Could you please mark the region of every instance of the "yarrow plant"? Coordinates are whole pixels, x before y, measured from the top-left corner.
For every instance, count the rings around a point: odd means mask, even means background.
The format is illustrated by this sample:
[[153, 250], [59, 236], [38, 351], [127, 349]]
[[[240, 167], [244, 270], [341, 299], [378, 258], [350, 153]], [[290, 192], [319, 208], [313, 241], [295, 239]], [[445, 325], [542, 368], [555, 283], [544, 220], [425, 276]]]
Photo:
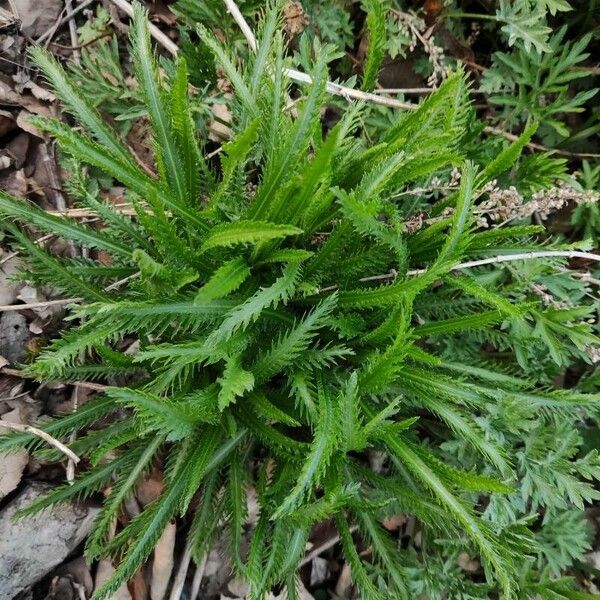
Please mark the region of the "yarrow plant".
[[[528, 283], [557, 273], [556, 260], [535, 238], [543, 228], [524, 224], [479, 230], [477, 208], [490, 182], [510, 169], [533, 132], [533, 127], [482, 167], [467, 159], [462, 146], [471, 112], [465, 76], [456, 71], [415, 110], [402, 113], [382, 138], [368, 145], [360, 137], [362, 106], [354, 105], [326, 132], [321, 121], [327, 78], [327, 50], [316, 55], [307, 88], [293, 90], [283, 74], [287, 61], [276, 9], [266, 11], [256, 54], [242, 67], [205, 27], [197, 32], [232, 85], [232, 139], [223, 147], [217, 166], [203, 156], [190, 111], [186, 62], [180, 58], [167, 75], [161, 75], [151, 48], [145, 11], [136, 4], [131, 37], [137, 83], [152, 131], [156, 177], [142, 170], [128, 149], [47, 51], [34, 49], [33, 57], [81, 131], [54, 119], [36, 118], [35, 125], [55, 138], [69, 161], [71, 199], [95, 214], [104, 226], [92, 227], [46, 213], [29, 202], [0, 193], [3, 226], [28, 263], [23, 276], [35, 283], [51, 283], [79, 299], [71, 307], [71, 325], [24, 370], [41, 381], [128, 381], [128, 386], [111, 386], [71, 414], [39, 426], [84, 458], [78, 477], [22, 511], [24, 515], [110, 488], [85, 548], [88, 560], [114, 556], [118, 568], [94, 598], [108, 598], [140, 568], [171, 519], [185, 516], [188, 548], [199, 563], [223, 527], [228, 531], [230, 565], [249, 583], [251, 599], [261, 598], [283, 585], [290, 600], [297, 597], [296, 576], [312, 526], [333, 519], [356, 586], [364, 599], [431, 597], [484, 598], [500, 593], [506, 598], [586, 598], [561, 571], [587, 547], [583, 503], [600, 497], [593, 484], [600, 476], [597, 452], [579, 453], [582, 442], [575, 425], [594, 416], [599, 396], [551, 387], [533, 375], [530, 338], [540, 339], [560, 365], [565, 356], [585, 357], [585, 348], [597, 345], [586, 305], [561, 310], [546, 306]], [[163, 494], [111, 536], [112, 526], [143, 476], [156, 464], [164, 466]], [[415, 216], [403, 192], [450, 173], [452, 186], [438, 201], [423, 194], [433, 220], [416, 229], [406, 226]], [[90, 258], [58, 258], [34, 242], [14, 220], [90, 249]], [[386, 515], [414, 515], [422, 541], [403, 550], [381, 525]], [[119, 181], [135, 214], [130, 217], [101, 199], [94, 173]], [[58, 460], [62, 457], [28, 433], [0, 437], [0, 451], [26, 447]], [[456, 566], [457, 555], [466, 552], [480, 561], [485, 577], [470, 578]], [[567, 519], [571, 525], [572, 547], [557, 549], [549, 530]], [[535, 273], [492, 263], [525, 253], [538, 266]], [[248, 489], [255, 490], [260, 513], [252, 527], [247, 522]], [[382, 468], [374, 468], [367, 458], [373, 450], [385, 457]], [[140, 343], [136, 353], [125, 352], [125, 339]], [[289, 93], [300, 94], [290, 112]]]

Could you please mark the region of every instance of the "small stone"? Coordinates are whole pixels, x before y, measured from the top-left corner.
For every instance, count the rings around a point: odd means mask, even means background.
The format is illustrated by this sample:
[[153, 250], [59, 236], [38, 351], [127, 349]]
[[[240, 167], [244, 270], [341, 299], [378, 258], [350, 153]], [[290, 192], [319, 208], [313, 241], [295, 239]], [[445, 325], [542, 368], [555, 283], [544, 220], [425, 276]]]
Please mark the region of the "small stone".
[[233, 596], [242, 598], [247, 596], [250, 590], [248, 583], [244, 579], [237, 577], [230, 581], [227, 585], [228, 592], [232, 594]]
[[9, 600], [38, 581], [64, 561], [67, 557], [83, 540], [89, 532], [99, 509], [85, 506], [68, 504], [59, 505], [29, 517], [14, 521], [14, 515], [17, 510], [25, 507], [46, 494], [51, 488], [46, 485], [36, 483], [30, 485], [0, 512], [0, 600]]
[[14, 303], [18, 297], [19, 291], [22, 288], [23, 284], [15, 280], [14, 277], [20, 266], [20, 261], [18, 257], [12, 257], [7, 262], [0, 266], [0, 304], [5, 305], [10, 305]]
[[0, 318], [0, 355], [12, 363], [20, 362], [24, 354], [24, 349], [31, 336], [25, 317], [20, 312], [4, 312]]

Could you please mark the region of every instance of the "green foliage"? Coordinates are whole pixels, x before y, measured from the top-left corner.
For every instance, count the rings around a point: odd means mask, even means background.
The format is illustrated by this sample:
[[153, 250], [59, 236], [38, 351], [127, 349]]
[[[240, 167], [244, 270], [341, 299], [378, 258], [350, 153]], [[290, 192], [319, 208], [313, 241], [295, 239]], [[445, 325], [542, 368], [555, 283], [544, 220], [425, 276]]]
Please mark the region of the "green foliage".
[[[525, 51], [529, 53], [533, 48], [540, 54], [551, 50], [547, 41], [551, 30], [544, 22], [545, 9], [544, 2], [535, 2], [531, 3], [527, 0], [512, 2], [505, 0], [500, 0], [497, 17], [504, 24], [500, 29], [507, 35], [509, 45], [514, 45], [517, 41], [521, 43]], [[549, 6], [550, 10], [556, 11], [556, 5]]]
[[[572, 222], [581, 232], [583, 238], [593, 239], [600, 231], [600, 202], [592, 202], [582, 203], [575, 208], [572, 215]], [[586, 160], [582, 162], [581, 182], [575, 182], [581, 191], [592, 191], [600, 189], [600, 164], [595, 165]]]
[[354, 42], [354, 36], [352, 20], [348, 10], [343, 1], [339, 0], [332, 0], [329, 2], [322, 2], [319, 0], [303, 0], [302, 4], [309, 18], [310, 27], [324, 42], [332, 44], [341, 51], [352, 46]]
[[547, 51], [543, 54], [529, 53], [525, 49], [517, 48], [510, 53], [497, 52], [493, 54], [494, 67], [485, 71], [482, 83], [482, 89], [490, 94], [489, 99], [491, 103], [505, 107], [502, 116], [512, 128], [515, 123], [533, 120], [553, 129], [560, 136], [565, 137], [569, 136], [569, 130], [559, 116], [564, 113], [583, 112], [586, 103], [597, 93], [598, 89], [586, 89], [572, 95], [568, 84], [578, 79], [589, 77], [589, 73], [577, 66], [590, 55], [585, 51], [591, 40], [591, 35], [583, 36], [575, 42], [564, 41], [568, 27], [564, 26], [549, 38]]
[[98, 6], [95, 16], [78, 29], [78, 40], [83, 47], [81, 51], [80, 64], [69, 62], [68, 73], [77, 84], [80, 91], [93, 106], [101, 106], [103, 111], [112, 116], [118, 129], [124, 133], [129, 130], [134, 120], [145, 113], [145, 108], [137, 90], [131, 84], [128, 70], [121, 59], [119, 51], [119, 42], [116, 35], [110, 33], [110, 15], [104, 7]]
[[377, 82], [379, 68], [380, 68], [385, 55], [386, 38], [385, 19], [385, 13], [383, 4], [378, 0], [366, 0], [365, 5], [367, 13], [366, 25], [368, 30], [369, 44], [366, 61], [363, 70], [363, 75], [362, 88], [368, 91], [374, 88]]
[[[112, 487], [87, 546], [88, 557], [118, 556], [117, 571], [94, 597], [106, 599], [141, 567], [170, 519], [190, 513], [188, 538], [194, 559], [200, 562], [221, 524], [228, 530], [233, 567], [248, 580], [253, 598], [262, 598], [277, 585], [292, 587], [312, 525], [333, 517], [356, 585], [364, 598], [442, 597], [440, 589], [455, 598], [567, 597], [573, 581], [557, 576], [588, 548], [580, 510], [596, 497], [600, 468], [597, 451], [583, 452], [579, 425], [595, 417], [598, 395], [551, 388], [530, 366], [543, 354], [561, 365], [598, 341], [588, 322], [591, 306], [548, 307], [530, 289], [538, 281], [566, 291], [570, 275], [556, 271], [556, 261], [482, 267], [457, 275], [455, 265], [468, 260], [538, 248], [539, 227], [518, 226], [479, 231], [474, 210], [489, 181], [509, 172], [536, 128], [530, 126], [516, 142], [485, 160], [468, 149], [473, 140], [465, 74], [455, 72], [413, 112], [401, 113], [381, 138], [367, 143], [359, 127], [365, 107], [352, 107], [332, 129], [322, 123], [330, 53], [325, 48], [311, 64], [312, 85], [303, 88], [292, 112], [287, 105], [289, 83], [282, 77], [283, 51], [274, 8], [265, 13], [258, 53], [242, 63], [204, 26], [197, 33], [231, 83], [232, 140], [223, 149], [218, 168], [203, 159], [191, 116], [186, 61], [180, 58], [163, 78], [151, 48], [145, 11], [136, 3], [131, 34], [135, 74], [151, 130], [157, 176], [142, 172], [125, 144], [49, 54], [37, 49], [34, 58], [83, 132], [46, 118], [35, 123], [56, 138], [73, 171], [71, 193], [96, 214], [105, 227], [94, 228], [47, 214], [32, 204], [1, 193], [0, 208], [8, 234], [21, 248], [31, 274], [83, 299], [70, 317], [74, 324], [25, 368], [38, 379], [104, 378], [119, 369], [136, 372], [127, 387], [114, 387], [73, 414], [41, 425], [49, 434], [66, 439], [74, 431], [84, 434], [71, 444], [93, 465], [71, 485], [57, 488], [26, 513]], [[165, 488], [160, 497], [109, 539], [110, 526], [145, 471], [159, 461], [165, 470]], [[12, 224], [14, 220], [90, 248], [92, 259], [84, 263], [55, 257], [32, 242]], [[85, 164], [122, 184], [137, 215], [124, 216], [100, 200], [97, 184], [85, 178]], [[421, 546], [402, 549], [380, 525], [383, 516], [412, 513], [421, 533]], [[363, 85], [372, 87], [381, 61], [381, 12], [368, 2], [372, 42]], [[461, 182], [437, 203], [424, 186], [458, 168]], [[259, 516], [245, 548], [246, 489], [256, 489]], [[0, 450], [40, 446], [39, 438], [23, 434], [0, 437]], [[456, 564], [463, 550], [483, 563], [477, 578], [469, 578]], [[208, 3], [196, 6], [206, 24], [223, 17]], [[136, 338], [140, 350], [132, 357], [121, 352], [120, 340]], [[375, 450], [385, 458], [385, 469], [376, 473], [366, 459]], [[99, 271], [98, 250], [111, 254], [113, 271]], [[425, 209], [432, 215], [418, 231], [406, 226]], [[533, 164], [527, 166], [530, 187], [545, 180]], [[570, 534], [555, 544], [556, 532], [568, 521]], [[372, 561], [361, 558], [361, 540], [370, 546]], [[413, 188], [420, 190], [416, 203], [405, 202]], [[562, 2], [547, 3], [548, 10], [561, 10]]]

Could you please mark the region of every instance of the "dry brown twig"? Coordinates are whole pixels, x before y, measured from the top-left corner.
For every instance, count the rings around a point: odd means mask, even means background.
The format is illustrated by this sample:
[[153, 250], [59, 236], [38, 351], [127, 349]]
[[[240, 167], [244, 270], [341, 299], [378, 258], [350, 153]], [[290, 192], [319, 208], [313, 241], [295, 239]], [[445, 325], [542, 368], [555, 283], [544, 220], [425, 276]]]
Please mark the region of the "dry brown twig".
[[[70, 458], [69, 458], [66, 469], [67, 481], [71, 481], [74, 480], [76, 463]], [[79, 386], [75, 385], [74, 384], [72, 392], [73, 407], [72, 411], [73, 413], [77, 411], [79, 404]], [[77, 431], [75, 428], [71, 433], [69, 437], [69, 443], [73, 443], [77, 437]]]
[[169, 600], [180, 600], [184, 588], [189, 567], [192, 557], [192, 546], [188, 543], [185, 547], [183, 555], [180, 559], [178, 569], [175, 575], [169, 597]]
[[[527, 260], [543, 258], [580, 258], [600, 262], [600, 255], [581, 251], [557, 251], [542, 251], [501, 255], [493, 257], [460, 263], [453, 266], [450, 271], [462, 270], [487, 265], [522, 260]], [[396, 278], [398, 274], [395, 270], [391, 270], [389, 273], [362, 278], [357, 281], [364, 282], [392, 280]], [[416, 269], [407, 271], [406, 276], [416, 276], [426, 273], [427, 269]], [[328, 287], [319, 289], [319, 293], [337, 290], [339, 286], [330, 286]]]
[[[4, 264], [13, 258], [17, 257], [20, 254], [17, 252], [11, 252], [6, 255], [0, 259], [0, 265]], [[56, 237], [54, 234], [47, 234], [33, 241], [33, 243], [37, 245]]]
[[204, 554], [204, 555], [201, 561], [198, 565], [194, 574], [190, 595], [190, 600], [197, 600], [202, 580], [205, 572], [208, 559], [208, 554]]
[[[97, 213], [85, 208], [68, 208], [65, 210], [52, 210], [46, 211], [49, 215], [55, 216], [73, 218], [89, 218], [96, 217]], [[137, 211], [129, 204], [118, 204], [116, 205], [111, 205], [111, 208], [124, 215], [129, 216], [135, 216]]]
[[[157, 27], [150, 22], [149, 27], [151, 36], [164, 48], [175, 57], [178, 52], [178, 46], [165, 34]], [[130, 3], [125, 0], [110, 0], [114, 5], [130, 17], [133, 17], [133, 9]]]
[[57, 21], [56, 24], [43, 34], [36, 40], [38, 44], [40, 44], [48, 39], [52, 37], [57, 28], [61, 26], [70, 21], [73, 17], [93, 3], [98, 0], [86, 0], [74, 8], [71, 12], [67, 13], [64, 17], [61, 15]]
[[50, 445], [64, 454], [70, 460], [77, 464], [81, 459], [71, 450], [61, 442], [42, 430], [27, 424], [16, 423], [0, 420], [0, 426], [10, 430], [22, 433], [28, 433], [36, 436], [45, 441]]
[[[78, 387], [100, 392], [107, 390], [110, 386], [105, 385], [91, 382], [79, 381], [69, 382], [69, 384], [78, 386]], [[2, 367], [0, 369], [0, 373], [6, 375], [13, 377], [16, 377], [24, 379], [33, 379], [33, 376], [18, 370], [10, 368]]]
[[[78, 43], [77, 32], [77, 27], [72, 13], [68, 22], [70, 37], [71, 44], [73, 48], [72, 52], [74, 61], [78, 66], [80, 63], [80, 52], [77, 47]], [[65, 0], [65, 8], [69, 14], [73, 12], [73, 7], [72, 0]]]
[[[339, 542], [340, 538], [338, 533], [315, 548], [309, 551], [302, 560], [299, 566], [299, 568], [309, 563], [314, 559], [333, 546]], [[350, 527], [350, 532], [353, 533], [358, 529], [358, 525], [354, 525]]]
[[[80, 304], [84, 299], [80, 297], [74, 297], [70, 298], [65, 298], [18, 305], [6, 305], [0, 306], [0, 312], [27, 310], [46, 307], [73, 304]], [[104, 288], [104, 291], [113, 291], [117, 289], [127, 282], [140, 276], [140, 272], [136, 272], [122, 279], [115, 282]]]

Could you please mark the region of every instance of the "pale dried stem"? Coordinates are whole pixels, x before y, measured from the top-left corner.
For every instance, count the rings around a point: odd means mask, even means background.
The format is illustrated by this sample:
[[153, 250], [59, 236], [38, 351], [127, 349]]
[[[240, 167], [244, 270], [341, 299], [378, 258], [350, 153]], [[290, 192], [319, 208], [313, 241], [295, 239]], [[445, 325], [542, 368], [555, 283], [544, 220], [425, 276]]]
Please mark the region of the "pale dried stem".
[[136, 272], [118, 281], [111, 284], [105, 288], [104, 287], [104, 291], [113, 291], [117, 289], [123, 285], [123, 284], [128, 282], [139, 277], [141, 273], [137, 272]]
[[[397, 108], [412, 109], [417, 107], [412, 104], [406, 103], [390, 98], [381, 97], [374, 94], [364, 92], [350, 88], [331, 82], [326, 82], [326, 90], [332, 94], [342, 96], [348, 100], [353, 99], [372, 102], [383, 105]], [[239, 9], [236, 3], [232, 0], [223, 0], [228, 12], [230, 13], [242, 32], [248, 44], [255, 53], [258, 47], [257, 41], [252, 30]], [[295, 81], [305, 83], [312, 84], [312, 78], [307, 74], [295, 69], [285, 68], [283, 71], [286, 76]]]
[[150, 600], [164, 600], [174, 567], [174, 557], [177, 526], [175, 521], [169, 521], [154, 547], [153, 556], [153, 562], [151, 571]]
[[[495, 264], [507, 262], [545, 258], [578, 258], [600, 262], [600, 255], [581, 251], [557, 251], [541, 251], [503, 255], [482, 259], [460, 263], [454, 266], [451, 270], [462, 270], [490, 264]], [[407, 272], [407, 276], [415, 276], [425, 273], [426, 269], [411, 270]], [[392, 278], [391, 272], [386, 278]], [[383, 279], [386, 276], [378, 276]]]
[[15, 3], [15, 0], [8, 0], [8, 4], [11, 11], [16, 20], [19, 21], [20, 19], [18, 8]]
[[73, 48], [73, 58], [74, 62], [78, 65], [80, 64], [80, 52], [78, 47], [77, 28], [74, 17], [71, 13], [73, 9], [72, 0], [65, 0], [65, 7], [67, 11], [71, 16], [68, 23], [69, 27], [70, 38], [71, 44]]
[[[600, 262], [600, 255], [581, 251], [557, 251], [542, 251], [501, 255], [493, 257], [460, 263], [453, 266], [450, 271], [462, 270], [490, 264], [495, 264], [507, 262], [545, 258], [578, 258]], [[397, 277], [397, 273], [393, 268], [389, 273], [362, 278], [357, 281], [364, 282], [392, 280]], [[417, 276], [425, 273], [428, 269], [416, 269], [407, 271], [406, 276]], [[339, 286], [330, 286], [325, 288], [320, 288], [319, 293], [337, 290]]]
[[14, 423], [0, 420], [0, 427], [4, 427], [13, 431], [32, 434], [42, 439], [50, 445], [64, 454], [70, 460], [77, 464], [81, 459], [71, 450], [61, 442], [42, 430], [27, 424]]
[[204, 576], [205, 571], [208, 557], [208, 554], [205, 554], [196, 569], [192, 583], [190, 595], [190, 600], [197, 600], [202, 580]]
[[[503, 255], [461, 263], [452, 268], [454, 270], [467, 269], [489, 264], [493, 264], [521, 260], [527, 260], [541, 258], [579, 258], [596, 262], [600, 262], [600, 254], [596, 254], [582, 251], [570, 251], [550, 250], [548, 251], [540, 251]], [[409, 272], [408, 274], [414, 275], [419, 274], [425, 270]]]
[[[417, 95], [430, 94], [436, 91], [437, 88], [427, 87], [423, 87], [421, 88], [379, 88], [375, 89], [372, 93], [377, 94], [412, 94]], [[485, 94], [485, 92], [481, 90], [475, 90], [471, 89], [469, 93], [478, 94]]]
[[[105, 385], [91, 382], [79, 381], [69, 382], [73, 385], [93, 391], [102, 392], [108, 390], [110, 386]], [[23, 372], [16, 369], [8, 368], [0, 368], [0, 373], [10, 376], [25, 379], [34, 379], [33, 376]]]
[[[12, 252], [4, 256], [0, 261], [0, 265], [4, 264], [13, 258], [17, 257], [20, 254], [17, 252]], [[53, 238], [56, 237], [54, 233], [42, 236], [42, 237], [37, 239], [32, 243], [40, 244]]]
[[[338, 543], [340, 539], [339, 535], [337, 534], [309, 552], [305, 556], [299, 564], [299, 568], [311, 562], [315, 558]], [[350, 527], [350, 531], [352, 534], [354, 532], [359, 528], [355, 525]]]
[[[83, 208], [68, 208], [64, 210], [55, 210], [45, 211], [50, 215], [55, 216], [73, 218], [96, 218], [98, 214], [89, 209]], [[135, 216], [137, 211], [129, 204], [119, 204], [117, 205], [111, 205], [112, 209], [121, 214], [127, 216]]]
[[[69, 459], [67, 464], [66, 473], [67, 481], [70, 482], [74, 480], [75, 472], [76, 462], [70, 458]], [[79, 404], [79, 387], [75, 385], [72, 392], [73, 406], [72, 412], [76, 412], [78, 408]], [[69, 442], [72, 443], [76, 440], [77, 436], [77, 430], [74, 428], [69, 437]]]
[[[176, 44], [157, 27], [154, 24], [150, 23], [149, 28], [151, 36], [164, 48], [171, 54], [174, 56], [178, 54], [178, 48]], [[125, 0], [110, 0], [114, 5], [130, 17], [133, 17], [133, 9], [130, 3]]]
[[[80, 304], [85, 299], [78, 297], [72, 297], [38, 302], [18, 305], [6, 305], [0, 306], [0, 312], [4, 312], [26, 310], [55, 306], [73, 304]], [[103, 291], [114, 291], [123, 285], [123, 284], [139, 277], [140, 273], [136, 272], [105, 287]]]
[[185, 585], [186, 577], [192, 557], [192, 549], [190, 544], [188, 543], [185, 548], [184, 553], [179, 563], [179, 567], [175, 576], [169, 598], [169, 600], [180, 600]]
[[61, 298], [63, 299], [50, 300], [17, 305], [6, 305], [0, 306], [0, 312], [18, 311], [49, 307], [70, 304], [75, 304], [79, 303], [84, 299], [80, 298]]
[[600, 287], [600, 279], [595, 278], [588, 272], [581, 273], [572, 271], [565, 269], [564, 271], [572, 273], [571, 275], [580, 279], [585, 282], [587, 282]]
[[242, 32], [248, 43], [251, 49], [255, 52], [257, 51], [258, 47], [256, 39], [252, 30], [239, 9], [236, 3], [232, 0], [224, 0], [227, 10], [232, 16]]
[[43, 34], [37, 39], [37, 43], [41, 43], [53, 35], [57, 28], [64, 24], [68, 22], [77, 14], [98, 0], [86, 0], [75, 7], [72, 11], [68, 13], [63, 17], [58, 20], [56, 24]]

